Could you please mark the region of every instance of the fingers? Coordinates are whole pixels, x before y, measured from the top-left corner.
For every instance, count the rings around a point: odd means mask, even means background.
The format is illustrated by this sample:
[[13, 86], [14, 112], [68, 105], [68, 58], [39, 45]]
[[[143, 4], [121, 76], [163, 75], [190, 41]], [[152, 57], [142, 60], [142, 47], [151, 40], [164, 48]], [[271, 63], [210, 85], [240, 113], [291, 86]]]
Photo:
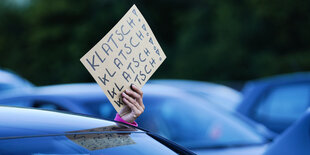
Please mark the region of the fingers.
[[130, 96], [132, 98], [138, 102], [139, 104], [139, 106], [144, 107], [141, 105], [142, 101], [142, 96], [139, 94], [133, 91], [129, 90], [125, 90], [126, 95]]
[[130, 108], [134, 111], [138, 111], [137, 107], [132, 103], [130, 101], [129, 102], [127, 98], [123, 98], [123, 102]]
[[142, 111], [137, 108], [134, 104], [127, 100], [127, 98], [123, 98], [123, 102], [134, 112], [135, 116], [135, 118], [141, 115], [142, 113]]
[[119, 113], [123, 120], [124, 120], [130, 123], [134, 122], [137, 118], [138, 117], [143, 113], [145, 108], [143, 103], [142, 96], [143, 98], [143, 93], [139, 88], [134, 85], [131, 85], [131, 89], [127, 90], [126, 90], [121, 94], [123, 103], [127, 105], [119, 111]]
[[145, 109], [143, 102], [143, 92], [136, 86], [132, 84], [131, 87], [133, 91], [128, 91], [129, 94], [127, 95], [129, 95], [136, 99], [141, 107], [144, 109]]
[[142, 96], [135, 92], [130, 90], [125, 90], [125, 93], [129, 96], [137, 100], [143, 99], [142, 98]]
[[[125, 93], [129, 91], [126, 90], [126, 91], [122, 93], [123, 101], [125, 99], [136, 107], [138, 110], [143, 111], [144, 110], [142, 106], [141, 107], [139, 103], [138, 105], [138, 101], [135, 100], [132, 96], [134, 96], [136, 95], [131, 94], [131, 96], [128, 95], [126, 95], [130, 93]], [[143, 99], [139, 99], [137, 100], [141, 100]]]
[[132, 83], [131, 88], [142, 97], [143, 96], [143, 92], [136, 86], [133, 84]]

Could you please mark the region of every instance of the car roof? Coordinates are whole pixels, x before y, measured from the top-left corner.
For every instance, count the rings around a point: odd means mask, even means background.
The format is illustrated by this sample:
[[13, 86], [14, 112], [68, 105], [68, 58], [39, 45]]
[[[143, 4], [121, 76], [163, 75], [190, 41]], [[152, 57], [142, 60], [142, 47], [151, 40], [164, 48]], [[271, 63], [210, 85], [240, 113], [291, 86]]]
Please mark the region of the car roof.
[[245, 91], [248, 89], [253, 89], [253, 87], [259, 87], [277, 84], [281, 84], [297, 82], [310, 82], [310, 72], [295, 72], [297, 73], [292, 73], [279, 75], [268, 77], [262, 78], [260, 79], [252, 80], [246, 83], [242, 91], [244, 92]]
[[[13, 107], [4, 106], [0, 106], [0, 139], [16, 137], [34, 136], [45, 135], [51, 135], [58, 134], [71, 133], [75, 131], [86, 130], [111, 126], [116, 126], [117, 123], [110, 121], [81, 115], [45, 110], [29, 108]], [[132, 127], [127, 127], [131, 128], [138, 131]]]

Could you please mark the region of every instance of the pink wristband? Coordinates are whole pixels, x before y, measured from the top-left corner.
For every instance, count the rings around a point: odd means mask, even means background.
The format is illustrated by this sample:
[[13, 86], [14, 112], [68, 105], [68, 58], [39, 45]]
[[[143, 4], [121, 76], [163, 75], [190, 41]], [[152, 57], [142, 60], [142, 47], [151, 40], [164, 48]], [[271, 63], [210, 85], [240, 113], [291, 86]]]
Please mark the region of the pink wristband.
[[124, 123], [137, 127], [138, 125], [135, 121], [132, 123], [130, 123], [122, 119], [118, 113], [117, 113], [114, 119], [116, 121]]

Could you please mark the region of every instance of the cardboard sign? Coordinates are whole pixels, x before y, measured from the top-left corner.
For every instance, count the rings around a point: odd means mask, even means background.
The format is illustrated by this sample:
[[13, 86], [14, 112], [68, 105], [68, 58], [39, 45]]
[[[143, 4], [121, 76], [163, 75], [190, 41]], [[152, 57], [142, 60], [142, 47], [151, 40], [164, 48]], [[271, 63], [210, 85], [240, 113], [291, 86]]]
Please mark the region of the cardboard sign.
[[129, 89], [131, 84], [134, 84], [141, 89], [151, 76], [162, 63], [166, 57], [150, 28], [145, 19], [134, 4], [130, 9], [114, 27], [90, 50], [80, 60], [100, 86], [118, 113], [126, 103], [122, 103], [121, 94], [124, 90]]

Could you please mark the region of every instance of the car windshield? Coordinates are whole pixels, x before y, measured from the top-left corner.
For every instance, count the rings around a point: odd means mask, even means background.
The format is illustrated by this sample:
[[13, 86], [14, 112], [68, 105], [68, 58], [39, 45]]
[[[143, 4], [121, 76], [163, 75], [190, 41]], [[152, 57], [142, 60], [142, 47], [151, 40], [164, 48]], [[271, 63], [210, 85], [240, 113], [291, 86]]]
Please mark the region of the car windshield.
[[156, 154], [177, 154], [165, 146], [144, 133], [128, 133], [124, 134], [114, 133], [96, 133], [94, 134], [71, 134], [52, 136], [32, 137], [22, 138], [0, 139], [0, 154], [33, 154], [37, 155], [42, 154], [108, 154], [145, 154], [149, 155]]
[[[144, 95], [144, 103], [146, 107], [145, 112], [137, 120], [139, 126], [162, 136], [177, 143], [189, 148], [195, 148], [206, 147], [210, 148], [215, 147], [223, 147], [232, 146], [249, 145], [262, 144], [266, 142], [265, 138], [257, 133], [253, 127], [230, 113], [215, 108], [205, 101], [200, 99], [187, 99], [171, 97], [162, 97], [150, 96]], [[95, 102], [97, 103], [87, 104], [90, 109], [96, 109], [96, 114], [104, 118], [113, 119], [115, 115], [113, 107], [108, 102]]]

